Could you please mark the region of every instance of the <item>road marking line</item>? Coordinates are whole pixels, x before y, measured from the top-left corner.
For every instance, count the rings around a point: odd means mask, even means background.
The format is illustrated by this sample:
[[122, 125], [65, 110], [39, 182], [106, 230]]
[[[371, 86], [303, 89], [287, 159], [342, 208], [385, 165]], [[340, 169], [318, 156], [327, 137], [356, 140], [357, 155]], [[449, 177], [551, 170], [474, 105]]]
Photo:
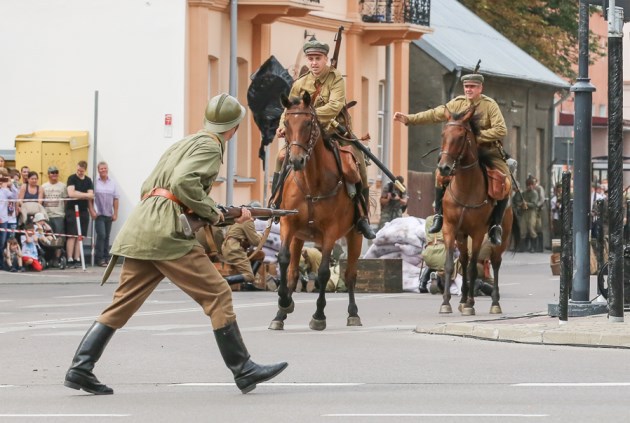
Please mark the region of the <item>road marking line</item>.
[[83, 295], [65, 296], [57, 296], [52, 298], [61, 299], [72, 299], [79, 298], [98, 297], [102, 297], [102, 295], [98, 294], [87, 294]]
[[[289, 383], [269, 382], [257, 384], [257, 386], [288, 386], [292, 387], [299, 386], [326, 386], [337, 387], [358, 386], [365, 385], [365, 383]], [[216, 386], [220, 387], [227, 386], [231, 387], [235, 386], [235, 383], [181, 383], [171, 384], [167, 386]]]
[[46, 418], [51, 417], [129, 417], [133, 415], [129, 414], [0, 414], [0, 417], [42, 417]]
[[376, 414], [378, 413], [370, 414], [361, 414], [347, 413], [345, 414], [323, 414], [322, 417], [376, 417], [380, 418], [387, 417], [457, 417], [478, 417], [482, 418], [493, 417], [498, 417], [502, 418], [509, 417], [522, 417], [526, 418], [535, 417], [547, 417], [550, 415], [544, 414], [492, 414], [488, 413], [480, 414], [471, 414], [465, 413], [461, 414], [447, 413], [442, 414], [434, 413], [406, 413]]
[[598, 383], [578, 382], [574, 383], [566, 382], [561, 382], [559, 383], [522, 383], [514, 384], [511, 386], [520, 387], [609, 387], [630, 386], [630, 382], [606, 382]]
[[14, 387], [14, 385], [0, 385], [0, 388], [7, 388]]

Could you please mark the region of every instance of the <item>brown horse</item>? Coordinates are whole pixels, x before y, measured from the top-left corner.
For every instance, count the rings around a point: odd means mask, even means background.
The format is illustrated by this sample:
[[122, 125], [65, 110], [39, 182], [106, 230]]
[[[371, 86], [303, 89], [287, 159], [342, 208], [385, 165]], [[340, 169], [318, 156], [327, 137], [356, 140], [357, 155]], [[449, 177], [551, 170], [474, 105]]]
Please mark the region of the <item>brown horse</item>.
[[[479, 132], [474, 116], [475, 107], [453, 116], [446, 110], [447, 121], [442, 132], [442, 142], [438, 170], [441, 176], [452, 178], [443, 199], [443, 233], [446, 250], [445, 273], [445, 285], [440, 313], [452, 313], [450, 302], [450, 285], [454, 270], [454, 254], [456, 246], [459, 250], [463, 279], [459, 309], [463, 315], [475, 315], [474, 283], [477, 277], [477, 265], [479, 252], [488, 228], [495, 201], [488, 194], [488, 182], [480, 163], [480, 150], [477, 145], [476, 136]], [[500, 246], [493, 246], [491, 257], [494, 279], [490, 314], [501, 314], [499, 287], [499, 271], [502, 261], [502, 254], [508, 247], [514, 219], [513, 209], [508, 206], [502, 220], [502, 242]], [[472, 237], [472, 252], [468, 251], [467, 237]]]
[[284, 181], [280, 208], [300, 210], [297, 215], [280, 217], [280, 228], [281, 246], [278, 257], [280, 272], [279, 298], [278, 303], [279, 310], [268, 329], [282, 330], [288, 313], [294, 310], [292, 294], [295, 290], [299, 273], [298, 265], [304, 241], [313, 241], [322, 248], [322, 261], [317, 274], [319, 293], [316, 310], [309, 325], [312, 330], [324, 330], [326, 326], [325, 305], [325, 289], [330, 276], [330, 256], [335, 243], [338, 239], [345, 237], [348, 249], [345, 276], [349, 299], [347, 326], [362, 326], [354, 296], [358, 260], [362, 244], [362, 235], [355, 229], [355, 208], [353, 200], [348, 195], [342, 174], [339, 169], [333, 152], [334, 144], [324, 136], [324, 131], [318, 120], [309, 94], [305, 93], [301, 99], [282, 96], [281, 101], [285, 109], [286, 138], [288, 146], [288, 164], [291, 168]]

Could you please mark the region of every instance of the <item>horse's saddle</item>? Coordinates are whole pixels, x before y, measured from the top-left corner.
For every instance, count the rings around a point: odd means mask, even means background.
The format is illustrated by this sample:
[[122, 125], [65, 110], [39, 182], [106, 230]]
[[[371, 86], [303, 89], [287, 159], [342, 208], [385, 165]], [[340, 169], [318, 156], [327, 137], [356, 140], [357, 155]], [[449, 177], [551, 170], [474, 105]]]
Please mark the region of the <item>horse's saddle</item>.
[[500, 171], [496, 169], [486, 168], [487, 177], [488, 181], [488, 196], [497, 201], [502, 200], [508, 197], [510, 193], [511, 189], [511, 182], [507, 175]]
[[361, 177], [359, 171], [359, 167], [358, 162], [354, 154], [353, 147], [349, 145], [343, 146], [339, 146], [337, 143], [340, 158], [343, 177], [346, 182], [351, 184], [355, 184], [361, 182]]

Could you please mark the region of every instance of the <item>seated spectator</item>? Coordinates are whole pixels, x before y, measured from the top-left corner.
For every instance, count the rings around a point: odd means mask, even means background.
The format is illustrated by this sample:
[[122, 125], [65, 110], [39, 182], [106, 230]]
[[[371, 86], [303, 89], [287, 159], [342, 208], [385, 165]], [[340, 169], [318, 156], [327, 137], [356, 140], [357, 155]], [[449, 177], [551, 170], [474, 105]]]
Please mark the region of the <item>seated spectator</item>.
[[46, 218], [44, 214], [39, 212], [34, 215], [33, 221], [34, 229], [40, 243], [42, 243], [46, 245], [50, 245], [54, 237], [52, 235], [53, 232], [51, 227], [48, 223]]
[[5, 270], [12, 272], [24, 272], [25, 270], [23, 266], [22, 253], [20, 246], [16, 238], [13, 237], [8, 240], [7, 245], [4, 251], [4, 264]]
[[39, 272], [43, 270], [43, 266], [39, 261], [39, 256], [37, 248], [37, 240], [38, 236], [35, 232], [33, 224], [31, 222], [25, 226], [25, 234], [21, 236], [22, 252], [22, 257], [24, 266], [30, 266], [34, 270]]

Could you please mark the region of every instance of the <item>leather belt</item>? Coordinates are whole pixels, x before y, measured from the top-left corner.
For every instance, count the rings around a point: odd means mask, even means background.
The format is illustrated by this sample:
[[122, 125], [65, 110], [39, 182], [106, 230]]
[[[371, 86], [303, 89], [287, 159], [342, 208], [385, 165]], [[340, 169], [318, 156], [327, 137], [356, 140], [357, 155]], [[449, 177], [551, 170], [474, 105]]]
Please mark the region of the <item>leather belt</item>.
[[141, 200], [143, 201], [147, 198], [157, 196], [166, 198], [174, 202], [186, 210], [188, 209], [177, 197], [168, 190], [163, 188], [154, 188], [143, 196]]

